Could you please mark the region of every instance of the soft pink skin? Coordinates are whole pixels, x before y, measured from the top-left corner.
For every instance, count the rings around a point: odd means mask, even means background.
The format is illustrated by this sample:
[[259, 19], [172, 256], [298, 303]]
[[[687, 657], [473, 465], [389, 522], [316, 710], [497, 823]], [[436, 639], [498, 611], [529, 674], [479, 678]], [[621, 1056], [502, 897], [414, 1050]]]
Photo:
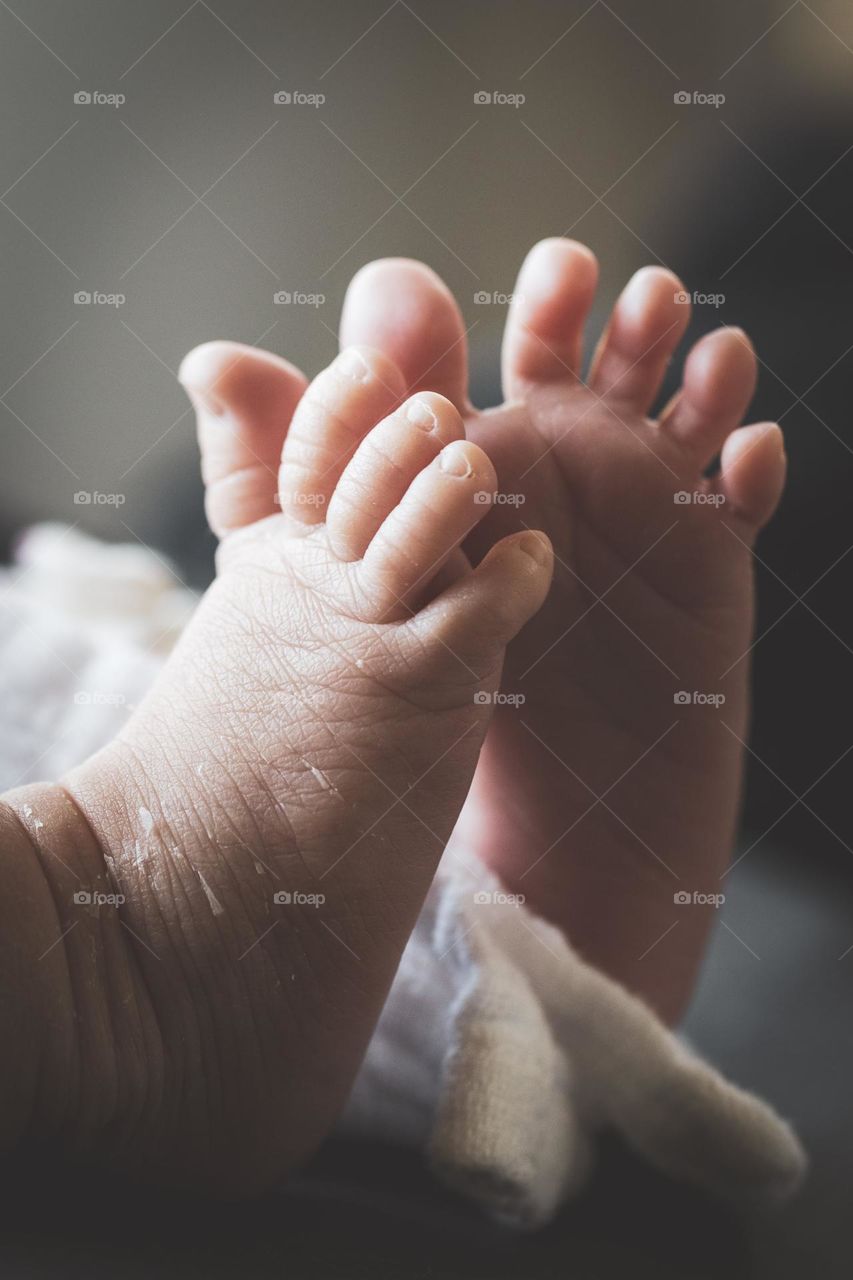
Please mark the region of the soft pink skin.
[[[364, 342], [388, 354], [402, 370], [409, 391], [428, 387], [452, 399], [463, 414], [467, 435], [489, 451], [503, 494], [524, 494], [524, 505], [496, 507], [465, 545], [475, 562], [495, 537], [525, 526], [544, 528], [554, 544], [558, 563], [549, 600], [509, 649], [502, 689], [527, 698], [523, 708], [498, 707], [455, 839], [484, 859], [537, 910], [563, 927], [585, 956], [639, 993], [669, 1020], [677, 1019], [692, 991], [713, 908], [675, 906], [675, 891], [718, 893], [736, 827], [748, 709], [748, 651], [753, 626], [752, 542], [781, 495], [785, 467], [781, 432], [772, 424], [739, 427], [755, 387], [755, 357], [740, 330], [720, 330], [697, 343], [685, 363], [682, 390], [657, 421], [646, 416], [690, 314], [679, 280], [659, 267], [640, 271], [617, 304], [584, 386], [579, 379], [584, 323], [595, 293], [597, 269], [591, 252], [572, 241], [550, 240], [539, 243], [525, 261], [509, 314], [503, 352], [504, 406], [481, 414], [469, 404], [464, 329], [458, 307], [443, 283], [422, 263], [387, 259], [363, 268], [350, 285], [341, 325], [341, 342]], [[199, 382], [212, 387], [234, 347], [215, 343], [188, 358]], [[672, 695], [679, 689], [725, 694], [724, 708], [675, 706]], [[678, 490], [719, 494], [724, 506], [673, 503]], [[257, 366], [259, 396], [294, 375]], [[722, 474], [711, 483], [701, 479], [704, 467], [722, 450]], [[284, 411], [276, 430], [287, 431]]]
[[[31, 1141], [153, 1178], [242, 1195], [265, 1187], [299, 1164], [327, 1134], [344, 1104], [399, 961], [473, 777], [507, 643], [542, 603], [549, 587], [552, 557], [547, 538], [527, 531], [497, 545], [474, 571], [460, 563], [459, 543], [488, 509], [474, 495], [494, 493], [495, 472], [481, 448], [465, 440], [457, 409], [439, 395], [425, 395], [374, 427], [406, 394], [402, 375], [383, 354], [363, 349], [340, 358], [298, 399], [292, 373], [276, 365], [281, 404], [298, 405], [282, 456], [277, 509], [261, 512], [250, 480], [278, 463], [282, 441], [257, 440], [266, 460], [248, 471], [251, 443], [208, 439], [206, 463], [216, 521], [235, 529], [219, 546], [218, 573], [157, 682], [116, 740], [54, 786], [26, 787], [0, 800], [0, 1043], [0, 1151]], [[393, 491], [370, 462], [379, 446], [399, 485]], [[448, 560], [456, 564], [443, 589], [428, 584]]]

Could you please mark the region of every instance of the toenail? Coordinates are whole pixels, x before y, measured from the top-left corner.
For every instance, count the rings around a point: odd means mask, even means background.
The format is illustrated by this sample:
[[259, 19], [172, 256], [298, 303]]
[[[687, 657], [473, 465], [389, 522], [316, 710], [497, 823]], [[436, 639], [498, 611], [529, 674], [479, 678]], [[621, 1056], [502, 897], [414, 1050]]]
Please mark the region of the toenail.
[[518, 544], [519, 550], [532, 559], [540, 566], [545, 566], [549, 559], [547, 545], [536, 533], [528, 532], [520, 538]]
[[369, 366], [359, 351], [355, 348], [346, 348], [337, 358], [334, 363], [336, 371], [356, 381], [362, 381], [366, 380], [370, 372]]
[[464, 478], [473, 475], [473, 468], [463, 447], [457, 442], [446, 447], [441, 453], [439, 459], [441, 469], [444, 473], [455, 477]]
[[431, 407], [424, 400], [412, 399], [406, 409], [406, 418], [413, 425], [427, 432], [432, 431], [437, 425], [437, 418]]
[[625, 288], [620, 304], [620, 311], [623, 318], [640, 316], [644, 313], [649, 301], [654, 295], [658, 287], [658, 270], [653, 267], [643, 267], [632, 276]]

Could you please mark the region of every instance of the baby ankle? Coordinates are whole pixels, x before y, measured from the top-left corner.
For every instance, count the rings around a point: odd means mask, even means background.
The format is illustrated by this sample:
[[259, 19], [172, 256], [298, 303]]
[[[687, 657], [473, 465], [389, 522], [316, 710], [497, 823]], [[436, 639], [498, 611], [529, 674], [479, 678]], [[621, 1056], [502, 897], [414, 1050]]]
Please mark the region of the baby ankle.
[[[15, 984], [10, 1000], [3, 1000], [1, 1040], [8, 1042], [24, 1030], [29, 1052], [0, 1067], [0, 1142], [10, 1147], [25, 1132], [45, 1142], [60, 1138], [79, 1151], [90, 1150], [108, 1125], [123, 1134], [134, 1123], [151, 1087], [151, 1065], [157, 1053], [156, 1028], [121, 920], [122, 896], [110, 874], [109, 863], [87, 819], [67, 791], [58, 784], [32, 784], [5, 794], [0, 805], [0, 855], [3, 879], [1, 984]], [[6, 1106], [9, 1100], [26, 1101], [29, 1119], [17, 1134], [7, 1121]], [[1, 1074], [15, 1070], [14, 1080]]]

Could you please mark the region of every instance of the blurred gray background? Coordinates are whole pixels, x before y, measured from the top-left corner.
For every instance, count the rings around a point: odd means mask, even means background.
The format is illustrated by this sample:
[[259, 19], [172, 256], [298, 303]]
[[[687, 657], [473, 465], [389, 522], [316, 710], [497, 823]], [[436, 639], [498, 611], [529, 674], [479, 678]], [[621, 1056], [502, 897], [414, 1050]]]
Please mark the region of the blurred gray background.
[[[535, 238], [566, 231], [589, 242], [602, 261], [601, 307], [609, 304], [631, 270], [656, 259], [691, 274], [690, 288], [727, 297], [699, 323], [736, 322], [744, 317], [744, 268], [717, 278], [754, 240], [751, 230], [713, 261], [701, 262], [709, 238], [747, 180], [773, 196], [761, 233], [795, 198], [767, 169], [767, 134], [785, 138], [804, 116], [853, 107], [853, 15], [844, 0], [731, 2], [619, 4], [514, 0], [383, 4], [381, 0], [145, 0], [13, 0], [0, 8], [4, 302], [1, 345], [3, 509], [7, 525], [57, 515], [109, 536], [171, 543], [186, 511], [174, 507], [195, 467], [192, 425], [173, 373], [188, 348], [214, 336], [261, 343], [315, 372], [331, 355], [343, 291], [354, 270], [374, 257], [403, 253], [429, 261], [456, 291], [469, 324], [478, 382], [487, 398], [493, 391], [503, 307], [475, 305], [477, 290], [510, 292], [518, 262]], [[805, 318], [785, 288], [780, 260], [771, 304], [802, 338]], [[78, 490], [123, 494], [124, 506], [74, 507]], [[679, 90], [726, 94], [723, 107], [674, 104]], [[275, 291], [322, 293], [320, 307], [274, 305]], [[475, 104], [477, 90], [526, 95], [522, 106]], [[124, 305], [74, 305], [78, 291], [126, 295]], [[273, 103], [280, 91], [325, 94], [323, 106]], [[121, 106], [74, 103], [78, 92], [125, 95]], [[832, 241], [832, 232], [805, 215], [803, 241]], [[815, 378], [844, 347], [841, 333], [836, 348], [812, 352]], [[774, 252], [773, 231], [752, 254]], [[807, 414], [791, 412], [787, 426], [799, 429]], [[852, 261], [838, 244], [840, 272]]]
[[[475, 401], [495, 402], [502, 304], [477, 305], [476, 293], [508, 294], [523, 253], [542, 235], [566, 233], [588, 241], [602, 261], [602, 281], [591, 338], [630, 272], [651, 261], [679, 271], [690, 291], [724, 300], [695, 306], [691, 338], [722, 322], [749, 328], [763, 364], [754, 418], [781, 418], [787, 438], [792, 480], [780, 515], [759, 546], [760, 640], [755, 650], [757, 711], [746, 822], [759, 834], [774, 824], [776, 837], [853, 867], [849, 810], [851, 694], [850, 417], [853, 328], [847, 299], [853, 282], [853, 12], [846, 0], [716, 0], [712, 3], [512, 0], [300, 0], [2, 0], [0, 7], [3, 310], [0, 349], [0, 529], [8, 546], [15, 529], [34, 520], [59, 517], [110, 538], [137, 539], [175, 555], [183, 575], [200, 582], [210, 571], [191, 414], [173, 374], [187, 349], [215, 336], [260, 343], [315, 373], [331, 356], [345, 286], [357, 267], [377, 256], [407, 254], [430, 262], [458, 294], [470, 331]], [[322, 304], [275, 304], [276, 293], [321, 295]], [[74, 303], [80, 293], [124, 296], [122, 305]], [[482, 93], [525, 96], [521, 105], [475, 102]], [[676, 94], [724, 95], [724, 101], [677, 103]], [[117, 502], [74, 503], [80, 492], [117, 496]], [[74, 98], [123, 95], [120, 105]], [[299, 95], [324, 95], [320, 106], [296, 100]]]
[[[542, 235], [569, 234], [590, 243], [603, 264], [594, 332], [630, 272], [651, 261], [673, 267], [691, 291], [724, 299], [696, 306], [691, 339], [722, 322], [749, 328], [762, 364], [754, 417], [783, 421], [792, 479], [779, 515], [758, 546], [759, 619], [755, 658], [756, 709], [742, 847], [750, 852], [730, 878], [730, 897], [689, 1031], [742, 1081], [764, 1089], [802, 1125], [819, 1169], [802, 1204], [762, 1237], [763, 1274], [801, 1276], [809, 1238], [821, 1241], [821, 1275], [849, 1275], [853, 1261], [842, 1224], [849, 1192], [853, 966], [851, 783], [853, 700], [851, 620], [853, 321], [853, 11], [848, 0], [710, 0], [570, 0], [300, 0], [0, 0], [0, 239], [3, 269], [0, 356], [0, 528], [7, 551], [19, 527], [44, 518], [65, 520], [108, 538], [136, 539], [172, 554], [182, 575], [201, 582], [210, 571], [191, 414], [173, 374], [187, 349], [216, 336], [264, 345], [314, 373], [334, 354], [340, 305], [350, 275], [375, 256], [408, 255], [428, 261], [456, 292], [469, 326], [476, 403], [495, 402], [502, 305], [476, 303], [476, 293], [509, 293], [522, 255]], [[753, 1274], [713, 1263], [690, 1270], [679, 1252], [672, 1274]], [[321, 305], [275, 303], [276, 293], [323, 295]], [[525, 95], [521, 104], [475, 102], [475, 94]], [[124, 295], [122, 304], [74, 302], [78, 294]], [[117, 502], [74, 503], [78, 491], [117, 496]], [[547, 1243], [532, 1274], [553, 1275]], [[74, 100], [78, 95], [124, 95], [121, 104]], [[292, 99], [323, 94], [320, 106]]]

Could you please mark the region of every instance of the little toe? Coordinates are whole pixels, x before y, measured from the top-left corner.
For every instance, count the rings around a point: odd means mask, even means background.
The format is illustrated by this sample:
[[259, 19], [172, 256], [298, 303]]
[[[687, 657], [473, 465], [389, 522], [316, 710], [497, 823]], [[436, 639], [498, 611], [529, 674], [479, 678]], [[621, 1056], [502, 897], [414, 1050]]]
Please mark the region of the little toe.
[[608, 395], [631, 406], [637, 412], [646, 413], [658, 394], [669, 360], [687, 328], [690, 317], [689, 299], [677, 277], [665, 268], [651, 266], [642, 269], [633, 276], [615, 305], [609, 324], [598, 346], [589, 375], [589, 386], [599, 396]]
[[487, 455], [477, 446], [468, 441], [458, 440], [446, 446], [434, 461], [417, 475], [398, 504], [386, 518], [368, 547], [358, 569], [358, 581], [371, 616], [386, 621], [404, 617], [471, 530], [490, 509], [497, 487], [495, 471]]
[[502, 349], [502, 376], [505, 399], [520, 397], [531, 383], [578, 377], [582, 358], [583, 328], [597, 287], [598, 265], [593, 253], [583, 245], [569, 239], [551, 238], [540, 241], [530, 250], [520, 270], [507, 320]]
[[454, 658], [466, 668], [484, 676], [489, 673], [482, 669], [483, 660], [500, 653], [545, 602], [552, 580], [554, 561], [552, 545], [544, 532], [526, 530], [504, 538], [494, 545], [476, 568], [456, 580], [427, 604], [407, 625], [420, 635], [426, 654], [432, 649], [437, 664], [446, 666], [448, 657]]
[[345, 470], [330, 500], [327, 518], [327, 528], [331, 546], [338, 558], [349, 561], [361, 558], [385, 519], [402, 499], [415, 477], [436, 458], [445, 445], [464, 438], [464, 427], [459, 413], [449, 400], [433, 392], [419, 392], [380, 423], [364, 438]]
[[178, 375], [195, 409], [203, 478], [206, 486], [205, 504], [210, 526], [218, 537], [275, 513], [278, 466], [284, 439], [294, 411], [308, 383], [299, 370], [273, 354], [232, 342], [212, 341], [196, 348], [183, 359]]
[[786, 470], [786, 458], [782, 431], [776, 423], [761, 423], [740, 428], [728, 435], [722, 449], [719, 472], [712, 482], [716, 491], [725, 497], [728, 508], [740, 518], [757, 529], [767, 522], [775, 510], [783, 490]]
[[467, 342], [464, 322], [453, 295], [441, 279], [423, 263], [407, 259], [382, 259], [366, 265], [354, 277], [347, 290], [340, 325], [340, 344], [364, 344], [385, 353], [401, 370], [409, 393], [424, 389], [437, 391], [452, 401], [462, 413], [468, 409]]
[[331, 365], [313, 380], [296, 409], [283, 447], [279, 477], [279, 499], [282, 511], [296, 523], [309, 527], [324, 521], [329, 501], [341, 475], [361, 441], [371, 428], [399, 404], [405, 392], [402, 374], [387, 356], [367, 348], [350, 347], [344, 350]]
[[704, 336], [692, 349], [685, 363], [682, 389], [661, 416], [661, 426], [691, 449], [699, 466], [702, 470], [719, 451], [727, 435], [740, 424], [754, 393], [757, 376], [757, 366], [754, 351], [746, 334], [738, 328], [723, 328]]

